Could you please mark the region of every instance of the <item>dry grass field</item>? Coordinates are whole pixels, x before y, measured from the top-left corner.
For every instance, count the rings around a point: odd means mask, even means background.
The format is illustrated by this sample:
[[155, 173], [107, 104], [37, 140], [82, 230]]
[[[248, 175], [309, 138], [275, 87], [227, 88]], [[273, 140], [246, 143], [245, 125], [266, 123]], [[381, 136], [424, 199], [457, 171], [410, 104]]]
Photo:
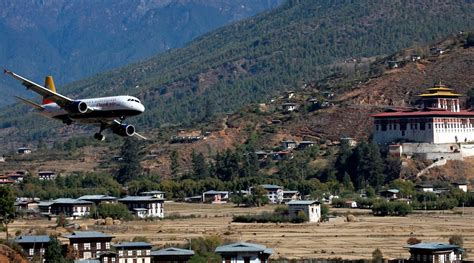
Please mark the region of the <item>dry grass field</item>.
[[[130, 240], [136, 236], [145, 236], [157, 247], [168, 245], [183, 245], [190, 239], [210, 235], [220, 235], [224, 240], [233, 241], [245, 241], [265, 244], [269, 247], [274, 249], [274, 258], [282, 257], [291, 258], [333, 258], [340, 257], [346, 259], [370, 258], [373, 250], [379, 248], [385, 256], [390, 258], [407, 257], [408, 253], [403, 247], [410, 236], [415, 236], [423, 241], [446, 242], [451, 235], [460, 234], [464, 236], [464, 246], [470, 254], [474, 248], [474, 209], [466, 208], [463, 217], [460, 213], [461, 209], [447, 212], [414, 214], [407, 217], [374, 217], [360, 210], [350, 210], [354, 212], [361, 212], [357, 217], [357, 222], [345, 222], [344, 217], [337, 218], [329, 222], [318, 224], [254, 224], [232, 223], [232, 215], [254, 213], [273, 210], [274, 206], [268, 206], [261, 208], [234, 208], [231, 204], [221, 205], [170, 203], [165, 203], [165, 211], [168, 215], [197, 216], [193, 218], [187, 218], [150, 221], [134, 221], [112, 226], [94, 226], [94, 220], [79, 220], [75, 222], [81, 225], [87, 225], [87, 229], [107, 232], [116, 236], [115, 241]], [[17, 221], [11, 225], [11, 234], [20, 229], [24, 234], [31, 229], [40, 228], [46, 228], [48, 232], [59, 231], [54, 229], [54, 222], [49, 222], [45, 220], [35, 221]], [[335, 210], [343, 215], [348, 210]]]

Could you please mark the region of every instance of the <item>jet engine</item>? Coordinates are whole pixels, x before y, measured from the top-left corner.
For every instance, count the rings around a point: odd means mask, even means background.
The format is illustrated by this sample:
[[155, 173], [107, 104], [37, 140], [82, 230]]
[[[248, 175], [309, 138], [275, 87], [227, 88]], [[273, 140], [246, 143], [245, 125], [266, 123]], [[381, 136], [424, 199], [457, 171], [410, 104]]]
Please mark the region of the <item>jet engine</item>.
[[114, 133], [121, 136], [133, 136], [135, 133], [135, 128], [133, 125], [123, 124], [118, 124], [120, 125], [115, 125], [111, 128], [113, 132]]
[[66, 110], [71, 113], [82, 114], [87, 112], [88, 106], [85, 102], [81, 101], [75, 101], [65, 107]]

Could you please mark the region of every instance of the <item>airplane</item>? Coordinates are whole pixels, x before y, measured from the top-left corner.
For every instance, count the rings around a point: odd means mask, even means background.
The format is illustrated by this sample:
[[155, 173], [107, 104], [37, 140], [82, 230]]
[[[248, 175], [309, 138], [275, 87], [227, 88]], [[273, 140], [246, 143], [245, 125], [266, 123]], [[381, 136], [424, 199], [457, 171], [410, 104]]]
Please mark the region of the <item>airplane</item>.
[[74, 122], [88, 124], [95, 124], [100, 126], [100, 131], [94, 134], [94, 138], [98, 140], [103, 141], [106, 137], [101, 133], [108, 128], [114, 133], [120, 136], [127, 137], [135, 136], [142, 139], [146, 140], [147, 138], [137, 133], [134, 125], [125, 124], [124, 120], [128, 117], [139, 115], [145, 111], [145, 107], [136, 97], [128, 96], [117, 96], [93, 98], [75, 100], [67, 97], [56, 92], [56, 90], [52, 76], [47, 76], [45, 80], [45, 86], [42, 86], [19, 75], [11, 71], [4, 69], [4, 73], [20, 81], [26, 88], [35, 92], [43, 97], [42, 103], [39, 104], [27, 99], [18, 96], [14, 96], [22, 102], [34, 108], [35, 111], [46, 117], [60, 120], [65, 124], [70, 125]]

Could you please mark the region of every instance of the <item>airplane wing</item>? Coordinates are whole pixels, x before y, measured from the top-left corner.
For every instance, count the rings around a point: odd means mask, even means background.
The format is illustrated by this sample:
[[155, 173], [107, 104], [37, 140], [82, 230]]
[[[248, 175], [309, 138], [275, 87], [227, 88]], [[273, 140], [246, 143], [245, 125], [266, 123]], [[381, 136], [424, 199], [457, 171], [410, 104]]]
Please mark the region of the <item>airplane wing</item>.
[[135, 132], [133, 136], [135, 136], [143, 140], [149, 140], [147, 138], [142, 135], [138, 134], [140, 133]]
[[29, 105], [39, 110], [44, 110], [44, 107], [43, 106], [36, 103], [30, 100], [17, 96], [14, 97], [16, 98], [24, 103]]
[[[105, 123], [105, 127], [108, 128], [112, 128], [113, 130], [113, 126], [121, 125], [123, 124], [119, 121], [115, 119], [110, 123]], [[132, 136], [134, 136], [140, 139], [144, 140], [148, 140], [149, 139], [144, 136], [140, 134], [135, 131]], [[103, 121], [102, 124], [104, 125]]]
[[50, 100], [56, 103], [60, 106], [63, 107], [73, 102], [73, 100], [69, 98], [58, 93], [52, 91], [40, 85], [21, 76], [15, 73], [8, 70], [4, 69], [4, 73], [9, 75], [18, 80], [28, 89], [30, 89], [35, 92], [39, 94], [45, 98]]

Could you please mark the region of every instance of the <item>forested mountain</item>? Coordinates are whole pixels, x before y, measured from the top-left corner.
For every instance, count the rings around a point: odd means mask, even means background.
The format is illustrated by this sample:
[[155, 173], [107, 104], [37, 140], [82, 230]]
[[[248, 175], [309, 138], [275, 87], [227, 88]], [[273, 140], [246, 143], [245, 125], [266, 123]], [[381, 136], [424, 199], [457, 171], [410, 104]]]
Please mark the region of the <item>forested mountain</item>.
[[[279, 5], [284, 0], [151, 0], [141, 1], [109, 0], [101, 1], [79, 0], [72, 1], [62, 0], [34, 1], [22, 0], [16, 1], [0, 0], [0, 56], [1, 66], [15, 70], [36, 79], [41, 79], [47, 74], [53, 74], [58, 83], [62, 84], [96, 74], [103, 71], [143, 59], [164, 51], [181, 46], [200, 35], [214, 29], [256, 14]], [[18, 93], [18, 89], [9, 85], [1, 77], [0, 84], [4, 94]], [[0, 106], [11, 100], [10, 95], [4, 100], [0, 101]]]
[[[169, 51], [148, 60], [92, 77], [60, 89], [75, 97], [124, 93], [137, 96], [144, 100], [147, 110], [145, 114], [138, 118], [138, 123], [149, 130], [168, 124], [189, 124], [211, 118], [215, 113], [232, 111], [246, 104], [263, 100], [282, 90], [299, 88], [303, 84], [322, 78], [337, 70], [341, 62], [349, 58], [369, 57], [393, 52], [402, 48], [432, 41], [448, 34], [474, 28], [474, 3], [470, 1], [438, 1], [434, 4], [422, 0], [406, 2], [402, 1], [312, 1], [301, 1], [293, 0], [272, 11], [205, 34], [183, 48]], [[17, 118], [19, 112], [25, 113], [25, 109], [14, 108], [3, 113], [1, 127], [14, 131], [19, 127], [27, 138], [37, 138], [49, 133], [50, 125], [30, 118]], [[29, 132], [26, 127], [37, 127]]]

